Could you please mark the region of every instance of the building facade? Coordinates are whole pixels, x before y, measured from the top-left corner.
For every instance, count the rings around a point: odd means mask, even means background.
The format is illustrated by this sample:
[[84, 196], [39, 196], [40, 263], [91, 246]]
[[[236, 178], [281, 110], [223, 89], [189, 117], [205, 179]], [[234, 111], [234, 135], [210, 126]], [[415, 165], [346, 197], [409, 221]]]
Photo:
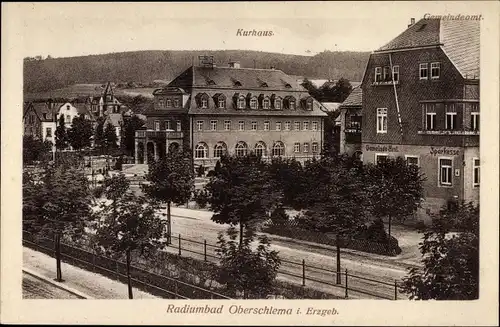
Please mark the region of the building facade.
[[362, 83], [362, 161], [376, 163], [388, 157], [402, 156], [411, 164], [419, 165], [426, 178], [424, 185], [425, 200], [421, 214], [422, 218], [454, 200], [478, 201], [480, 180], [479, 137], [479, 21], [421, 19], [387, 44], [371, 54]]
[[154, 92], [154, 109], [146, 113], [147, 119], [146, 130], [136, 131], [136, 163], [146, 163], [149, 157], [159, 158], [173, 148], [183, 146], [192, 148], [195, 166], [213, 167], [223, 153], [242, 155], [251, 151], [266, 158], [274, 156], [294, 157], [298, 160], [303, 161], [319, 155], [323, 144], [323, 119], [327, 114], [321, 110], [320, 104], [311, 97], [306, 90], [293, 79], [280, 70], [270, 69], [250, 69], [242, 68], [236, 63], [230, 63], [229, 67], [216, 67], [214, 64], [190, 67], [170, 83], [167, 87]]

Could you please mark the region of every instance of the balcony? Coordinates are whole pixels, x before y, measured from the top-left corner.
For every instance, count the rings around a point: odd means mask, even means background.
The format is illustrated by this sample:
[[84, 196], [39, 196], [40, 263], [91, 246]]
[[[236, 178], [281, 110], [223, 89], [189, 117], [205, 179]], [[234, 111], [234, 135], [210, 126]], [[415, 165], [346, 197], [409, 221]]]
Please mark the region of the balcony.
[[469, 136], [480, 135], [479, 130], [419, 130], [417, 133], [420, 135], [456, 135]]
[[386, 80], [382, 81], [376, 81], [371, 84], [373, 86], [381, 86], [394, 85], [398, 85], [399, 83], [399, 81], [394, 81], [394, 82], [391, 80]]
[[350, 125], [346, 125], [345, 129], [345, 133], [348, 134], [361, 134], [361, 132], [362, 130], [360, 125], [356, 124], [348, 124]]
[[152, 138], [173, 139], [181, 139], [184, 137], [183, 132], [173, 131], [167, 131], [141, 130], [137, 130], [136, 133], [136, 138]]

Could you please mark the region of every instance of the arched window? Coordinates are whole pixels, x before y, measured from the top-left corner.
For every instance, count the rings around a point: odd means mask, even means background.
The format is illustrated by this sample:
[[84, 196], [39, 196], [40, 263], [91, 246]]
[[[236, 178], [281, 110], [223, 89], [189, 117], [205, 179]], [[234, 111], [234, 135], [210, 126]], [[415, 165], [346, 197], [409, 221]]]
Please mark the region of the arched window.
[[255, 155], [262, 157], [266, 156], [266, 146], [264, 142], [258, 142], [255, 146], [254, 151]]
[[282, 108], [282, 99], [279, 97], [278, 97], [274, 99], [274, 109], [279, 110], [283, 109]]
[[215, 158], [219, 158], [223, 156], [222, 155], [226, 153], [227, 149], [227, 147], [225, 143], [223, 142], [219, 142], [215, 145], [214, 150], [214, 156]]
[[238, 99], [238, 109], [244, 109], [246, 105], [245, 101], [245, 97], [244, 96], [240, 96]]
[[250, 108], [253, 109], [258, 109], [258, 101], [256, 97], [252, 97], [250, 100]]
[[238, 142], [235, 148], [235, 152], [236, 156], [243, 156], [247, 155], [248, 151], [248, 148], [246, 143], [244, 142]]
[[195, 158], [207, 158], [208, 156], [208, 147], [205, 143], [201, 142], [197, 144], [195, 150]]
[[280, 140], [273, 145], [273, 149], [272, 150], [273, 156], [283, 156], [284, 154], [284, 145]]

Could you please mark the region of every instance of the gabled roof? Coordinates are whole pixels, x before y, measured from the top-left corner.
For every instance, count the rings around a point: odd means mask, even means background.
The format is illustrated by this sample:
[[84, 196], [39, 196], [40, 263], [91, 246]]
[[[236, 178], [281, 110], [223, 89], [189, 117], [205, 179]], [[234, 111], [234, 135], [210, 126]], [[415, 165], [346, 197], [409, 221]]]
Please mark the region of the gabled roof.
[[323, 109], [329, 112], [333, 112], [337, 110], [340, 107], [341, 103], [335, 102], [321, 102]]
[[45, 122], [51, 122], [55, 120], [55, 115], [62, 104], [62, 103], [39, 102], [38, 102], [32, 102], [31, 105], [33, 109], [36, 113], [40, 120], [40, 121]]
[[374, 52], [408, 49], [429, 46], [440, 46], [464, 78], [469, 79], [479, 79], [480, 20], [425, 19], [421, 19], [388, 43]]
[[[171, 87], [189, 88], [194, 87], [221, 88], [233, 88], [240, 87], [243, 89], [282, 90], [299, 91], [304, 91], [304, 88], [298, 84], [296, 80], [280, 70], [274, 69], [257, 69], [243, 68], [221, 67], [210, 67], [192, 66], [182, 73], [168, 85]], [[237, 86], [238, 82], [242, 86]]]
[[341, 105], [341, 108], [348, 107], [361, 107], [362, 105], [362, 90], [360, 86], [354, 88], [353, 89], [349, 95], [344, 101]]
[[87, 105], [83, 103], [73, 103], [72, 105], [76, 108], [79, 115], [86, 115], [90, 118], [88, 119], [94, 122], [95, 118], [93, 114]]

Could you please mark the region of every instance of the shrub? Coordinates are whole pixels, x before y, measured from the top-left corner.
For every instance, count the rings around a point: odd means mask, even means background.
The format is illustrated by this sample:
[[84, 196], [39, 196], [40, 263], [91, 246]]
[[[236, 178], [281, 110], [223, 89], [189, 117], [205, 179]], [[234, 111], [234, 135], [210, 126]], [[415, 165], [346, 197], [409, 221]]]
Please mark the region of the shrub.
[[194, 193], [194, 199], [198, 206], [203, 209], [204, 208], [206, 208], [208, 203], [209, 197], [208, 192], [205, 190], [195, 190]]
[[270, 218], [273, 224], [278, 225], [282, 225], [289, 221], [289, 217], [284, 208], [283, 207], [279, 207], [272, 211]]

